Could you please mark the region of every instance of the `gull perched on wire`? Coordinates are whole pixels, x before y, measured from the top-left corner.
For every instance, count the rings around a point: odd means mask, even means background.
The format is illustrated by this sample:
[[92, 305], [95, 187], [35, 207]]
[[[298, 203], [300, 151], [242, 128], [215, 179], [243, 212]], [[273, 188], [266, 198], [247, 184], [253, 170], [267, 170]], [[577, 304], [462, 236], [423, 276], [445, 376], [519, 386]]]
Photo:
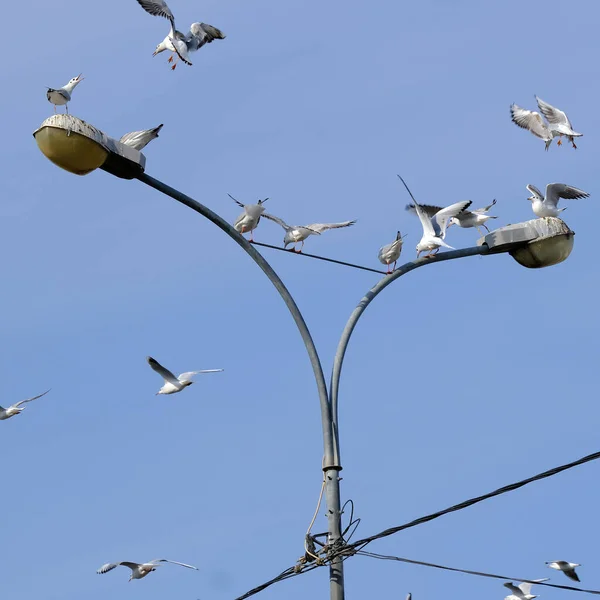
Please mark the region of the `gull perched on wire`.
[[[527, 582], [523, 582], [518, 585], [514, 585], [511, 581], [503, 584], [506, 587], [513, 593], [508, 596], [506, 596], [504, 600], [531, 600], [539, 596], [535, 595], [532, 595], [531, 592], [532, 583]], [[548, 581], [548, 578], [533, 580], [531, 581], [537, 582], [541, 582]]]
[[[319, 235], [328, 230], [332, 229], [349, 227], [355, 224], [357, 220], [348, 221], [337, 223], [316, 223], [304, 226], [288, 225], [281, 219], [265, 212], [262, 216], [280, 225], [285, 230], [285, 234], [283, 242], [285, 248], [290, 244], [294, 244], [294, 251], [300, 253], [304, 245], [304, 241], [311, 235]], [[301, 241], [301, 246], [299, 250], [296, 249], [296, 244]]]
[[[457, 225], [463, 228], [471, 228], [475, 227], [481, 235], [484, 235], [478, 227], [483, 226], [489, 234], [489, 229], [484, 223], [490, 219], [495, 219], [498, 217], [485, 214], [496, 204], [495, 198], [492, 203], [485, 207], [471, 211], [464, 210], [455, 217], [450, 218], [447, 227], [453, 225]], [[430, 219], [442, 209], [442, 207], [421, 204], [421, 208]], [[416, 214], [416, 210], [413, 204], [409, 204], [406, 209]]]
[[161, 389], [155, 395], [167, 394], [171, 394], [179, 392], [193, 383], [192, 378], [195, 374], [200, 374], [218, 372], [222, 372], [223, 369], [200, 370], [182, 373], [177, 377], [153, 358], [148, 355], [147, 361], [152, 369], [162, 376], [165, 382]]
[[194, 566], [180, 562], [163, 559], [155, 559], [146, 563], [138, 563], [125, 561], [114, 563], [108, 563], [104, 565], [97, 570], [97, 574], [104, 574], [114, 569], [119, 566], [125, 566], [132, 570], [129, 580], [130, 581], [134, 579], [141, 579], [153, 571], [162, 564], [167, 563], [179, 565], [191, 569], [198, 570], [198, 568]]
[[[545, 148], [547, 151], [554, 137], [558, 137], [557, 145], [561, 146], [562, 142], [560, 138], [565, 135], [572, 145], [574, 149], [578, 148], [574, 142], [574, 137], [581, 137], [583, 134], [574, 131], [566, 113], [554, 107], [535, 96], [537, 103], [542, 115], [535, 111], [531, 111], [523, 108], [516, 104], [511, 104], [511, 117], [513, 122], [520, 127], [529, 130], [531, 133], [545, 141]], [[546, 119], [547, 123], [543, 121], [542, 114]]]
[[47, 96], [48, 101], [54, 105], [54, 111], [56, 114], [56, 105], [65, 106], [66, 112], [68, 115], [68, 103], [71, 99], [71, 95], [74, 89], [84, 78], [79, 74], [78, 76], [73, 78], [64, 86], [58, 89], [55, 89], [48, 87], [46, 96]]
[[18, 402], [12, 405], [7, 408], [0, 407], [0, 420], [5, 420], [19, 414], [23, 411], [25, 407], [20, 406], [24, 404], [35, 400], [47, 394], [51, 390], [47, 390], [47, 391], [41, 394]]
[[[381, 263], [387, 265], [387, 274], [389, 274], [395, 270], [397, 261], [401, 254], [403, 242], [403, 237], [398, 230], [395, 240], [392, 243], [385, 245], [379, 249], [378, 258]], [[394, 264], [393, 268], [391, 271], [389, 265], [393, 262]]]
[[120, 138], [120, 142], [133, 148], [140, 151], [151, 141], [159, 137], [159, 133], [163, 126], [161, 123], [160, 125], [152, 129], [131, 132], [124, 135]]
[[551, 183], [546, 186], [546, 196], [543, 195], [538, 188], [531, 184], [526, 185], [527, 190], [533, 194], [527, 199], [532, 202], [532, 211], [539, 217], [558, 217], [559, 213], [567, 209], [565, 208], [558, 209], [558, 203], [560, 198], [567, 199], [579, 199], [589, 197], [589, 193], [569, 185], [560, 183]]
[[[168, 34], [161, 43], [158, 44], [153, 54], [153, 57], [166, 50], [174, 53], [185, 63], [191, 66], [192, 64], [189, 59], [189, 53], [198, 50], [204, 45], [211, 42], [216, 39], [224, 39], [226, 36], [217, 28], [207, 24], [198, 22], [192, 23], [188, 33], [184, 34], [176, 29], [174, 16], [170, 8], [164, 0], [138, 0], [139, 4], [151, 15], [164, 17], [169, 20], [171, 26]], [[175, 69], [177, 65], [177, 60], [173, 61], [173, 55], [168, 60], [169, 63], [173, 62], [172, 69]]]
[[264, 208], [262, 205], [270, 198], [267, 198], [260, 200], [255, 204], [243, 204], [229, 194], [228, 195], [236, 204], [244, 209], [244, 213], [243, 211], [234, 222], [234, 228], [241, 234], [249, 232], [250, 234], [250, 241], [253, 242], [253, 232], [257, 227], [260, 221], [261, 216], [264, 212]]
[[423, 228], [423, 235], [416, 247], [418, 258], [422, 252], [429, 251], [425, 258], [430, 257], [437, 253], [442, 246], [449, 249], [455, 249], [444, 242], [446, 232], [449, 220], [453, 217], [456, 217], [471, 205], [472, 201], [461, 201], [437, 211], [430, 217], [421, 205], [418, 204], [404, 180], [398, 174], [398, 176], [406, 188], [413, 201], [414, 205], [407, 205], [406, 210], [414, 213], [418, 216]]
[[561, 561], [552, 561], [544, 563], [550, 568], [562, 571], [567, 577], [577, 582], [580, 582], [580, 580], [576, 572], [575, 573], [575, 568], [582, 565], [576, 563], [572, 563], [565, 561], [559, 560]]

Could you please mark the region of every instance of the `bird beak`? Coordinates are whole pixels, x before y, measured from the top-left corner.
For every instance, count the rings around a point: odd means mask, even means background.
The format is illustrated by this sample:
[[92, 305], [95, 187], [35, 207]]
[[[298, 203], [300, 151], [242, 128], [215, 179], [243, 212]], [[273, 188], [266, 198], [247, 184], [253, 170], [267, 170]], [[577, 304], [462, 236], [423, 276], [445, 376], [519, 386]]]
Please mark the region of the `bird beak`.
[[155, 50], [152, 55], [153, 57], [157, 55], [159, 53], [157, 52], [159, 51]]
[[81, 81], [85, 78], [83, 78], [81, 73], [76, 77], [78, 78], [76, 78], [79, 83]]

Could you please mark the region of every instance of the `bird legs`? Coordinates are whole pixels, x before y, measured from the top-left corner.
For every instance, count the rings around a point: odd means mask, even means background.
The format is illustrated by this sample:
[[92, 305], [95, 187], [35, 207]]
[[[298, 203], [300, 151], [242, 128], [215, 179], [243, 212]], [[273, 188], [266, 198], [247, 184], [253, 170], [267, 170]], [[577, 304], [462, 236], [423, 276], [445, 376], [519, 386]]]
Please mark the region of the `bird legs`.
[[295, 242], [293, 248], [289, 251], [292, 251], [296, 253], [301, 253], [304, 245], [304, 240], [302, 240], [301, 243], [300, 249], [297, 249], [296, 246], [297, 242]]
[[559, 138], [557, 142], [557, 145], [560, 146], [562, 145], [562, 142], [560, 138]]
[[387, 269], [386, 274], [391, 274], [395, 271], [396, 267], [397, 261], [394, 261], [394, 264], [392, 269], [390, 271], [390, 263], [387, 264]]
[[168, 63], [173, 63], [171, 67], [171, 70], [175, 70], [175, 69], [177, 65], [177, 55], [171, 55], [168, 60]]
[[569, 140], [571, 143], [574, 149], [577, 149], [577, 147], [574, 141], [574, 138], [572, 137], [570, 137]]

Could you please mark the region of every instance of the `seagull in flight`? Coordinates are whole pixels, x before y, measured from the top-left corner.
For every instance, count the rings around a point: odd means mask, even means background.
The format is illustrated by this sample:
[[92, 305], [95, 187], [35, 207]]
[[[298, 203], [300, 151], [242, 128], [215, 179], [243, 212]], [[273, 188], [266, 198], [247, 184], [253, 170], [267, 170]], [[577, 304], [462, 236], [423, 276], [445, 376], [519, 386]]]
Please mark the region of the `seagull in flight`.
[[185, 372], [176, 377], [175, 375], [159, 363], [153, 358], [148, 355], [147, 361], [152, 369], [164, 378], [165, 382], [161, 389], [155, 395], [167, 394], [171, 394], [179, 392], [193, 383], [192, 378], [195, 374], [200, 374], [218, 372], [222, 372], [224, 369], [201, 370]]
[[[391, 273], [395, 270], [397, 261], [401, 254], [403, 243], [403, 237], [398, 230], [395, 240], [391, 243], [380, 248], [378, 254], [378, 258], [381, 263], [387, 265], [387, 274]], [[394, 264], [393, 268], [391, 271], [389, 265], [393, 262]]]
[[539, 217], [556, 217], [567, 208], [558, 209], [558, 203], [560, 198], [567, 199], [576, 199], [587, 198], [590, 194], [582, 190], [566, 184], [558, 183], [551, 183], [546, 186], [546, 196], [543, 195], [538, 188], [531, 184], [526, 185], [526, 189], [533, 194], [527, 199], [532, 202], [532, 211]]
[[161, 123], [160, 125], [152, 129], [131, 132], [124, 135], [120, 138], [120, 142], [133, 148], [140, 151], [151, 141], [159, 137], [159, 133], [163, 126]]
[[[288, 225], [281, 219], [265, 212], [262, 216], [280, 225], [285, 230], [284, 243], [284, 249], [290, 244], [294, 244], [294, 251], [300, 253], [304, 245], [304, 241], [311, 235], [319, 235], [326, 231], [331, 229], [348, 227], [355, 224], [357, 220], [348, 221], [337, 223], [316, 223], [304, 226]], [[301, 246], [299, 250], [296, 249], [296, 244], [301, 241]]]
[[[531, 591], [532, 583], [527, 582], [523, 582], [518, 585], [514, 585], [511, 581], [503, 584], [506, 587], [512, 592], [511, 595], [507, 596], [504, 600], [531, 600], [539, 596], [530, 594]], [[533, 580], [535, 582], [541, 582], [548, 581], [549, 578]]]
[[[166, 50], [172, 52], [188, 65], [193, 65], [189, 59], [189, 53], [197, 50], [216, 39], [225, 39], [226, 36], [217, 28], [207, 24], [198, 22], [192, 23], [188, 33], [184, 34], [176, 29], [174, 15], [165, 0], [138, 0], [139, 4], [151, 15], [164, 17], [169, 20], [171, 26], [168, 34], [161, 43], [158, 44], [153, 54], [153, 57]], [[173, 62], [172, 67], [173, 71], [177, 65], [177, 59], [173, 60], [173, 54], [167, 62]]]
[[243, 211], [234, 222], [234, 228], [241, 234], [250, 232], [250, 241], [253, 242], [253, 232], [259, 224], [261, 216], [264, 212], [263, 204], [270, 198], [267, 198], [260, 200], [255, 204], [243, 204], [229, 194], [228, 195], [236, 204], [244, 209], [244, 213]]
[[544, 563], [550, 568], [562, 571], [567, 577], [577, 582], [580, 582], [580, 580], [576, 572], [575, 573], [575, 568], [581, 566], [580, 564], [567, 562], [568, 561], [552, 561]]
[[[541, 114], [535, 111], [528, 110], [516, 104], [511, 104], [511, 117], [513, 122], [520, 127], [529, 130], [531, 133], [545, 141], [545, 149], [548, 150], [554, 137], [558, 137], [557, 145], [562, 145], [561, 137], [565, 135], [572, 145], [575, 150], [577, 147], [574, 141], [574, 137], [581, 137], [583, 134], [574, 131], [570, 121], [566, 113], [535, 96]], [[543, 115], [548, 123], [544, 122]]]
[[114, 563], [108, 563], [104, 565], [97, 570], [97, 574], [104, 574], [114, 569], [119, 566], [125, 566], [132, 570], [129, 581], [135, 579], [142, 579], [151, 572], [156, 570], [157, 567], [165, 563], [176, 564], [191, 569], [198, 570], [198, 568], [194, 566], [180, 562], [163, 559], [155, 559], [146, 563], [138, 563], [125, 561]]
[[56, 114], [56, 106], [65, 106], [66, 112], [68, 115], [68, 103], [71, 99], [71, 95], [74, 89], [84, 78], [79, 74], [78, 76], [73, 78], [64, 86], [58, 89], [54, 89], [49, 87], [47, 89], [47, 100], [54, 105], [54, 111]]
[[5, 420], [19, 414], [23, 411], [25, 407], [20, 406], [24, 404], [35, 400], [47, 394], [51, 390], [47, 390], [47, 391], [41, 394], [18, 402], [12, 405], [7, 408], [0, 407], [0, 420]]
[[430, 257], [437, 253], [442, 246], [453, 250], [454, 248], [445, 243], [444, 240], [448, 224], [450, 219], [459, 215], [467, 208], [471, 205], [472, 201], [461, 201], [436, 211], [430, 217], [422, 206], [418, 204], [404, 180], [398, 174], [398, 176], [406, 188], [414, 203], [406, 206], [406, 210], [417, 214], [422, 225], [423, 231], [423, 235], [416, 247], [418, 259], [422, 252], [429, 251], [425, 258]]

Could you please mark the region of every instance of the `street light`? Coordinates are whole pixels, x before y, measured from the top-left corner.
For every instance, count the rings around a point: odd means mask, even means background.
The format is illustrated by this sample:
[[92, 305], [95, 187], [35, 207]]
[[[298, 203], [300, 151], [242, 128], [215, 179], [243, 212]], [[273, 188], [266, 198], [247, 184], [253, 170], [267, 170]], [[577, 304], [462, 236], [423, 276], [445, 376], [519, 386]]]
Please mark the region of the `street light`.
[[[559, 219], [538, 219], [498, 229], [480, 239], [475, 247], [452, 251], [410, 261], [382, 279], [362, 298], [344, 328], [335, 356], [329, 389], [326, 384], [320, 360], [310, 332], [293, 298], [279, 277], [260, 253], [224, 219], [197, 201], [145, 173], [146, 156], [108, 136], [98, 129], [71, 115], [55, 115], [45, 120], [33, 134], [40, 149], [54, 164], [72, 173], [84, 175], [98, 168], [125, 179], [136, 179], [191, 208], [215, 224], [246, 251], [272, 282], [286, 304], [298, 328], [312, 365], [320, 401], [324, 447], [323, 465], [328, 525], [327, 547], [336, 551], [344, 542], [341, 532], [341, 508], [339, 471], [342, 470], [339, 447], [338, 414], [338, 391], [343, 361], [350, 338], [358, 321], [371, 301], [389, 285], [403, 275], [419, 267], [469, 256], [508, 253], [524, 266], [531, 268], [549, 266], [565, 260], [571, 252], [574, 233]], [[344, 600], [343, 563], [339, 555], [328, 563], [330, 570], [330, 600]]]

